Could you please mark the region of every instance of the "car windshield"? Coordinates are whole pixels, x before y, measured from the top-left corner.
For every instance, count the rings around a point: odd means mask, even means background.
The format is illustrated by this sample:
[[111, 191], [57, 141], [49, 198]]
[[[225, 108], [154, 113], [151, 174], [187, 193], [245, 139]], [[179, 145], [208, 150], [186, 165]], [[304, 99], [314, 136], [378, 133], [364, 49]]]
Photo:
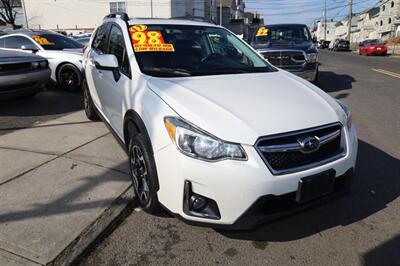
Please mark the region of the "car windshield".
[[340, 40], [339, 43], [341, 44], [345, 44], [345, 45], [349, 44], [349, 41], [345, 40]]
[[225, 29], [215, 27], [199, 26], [173, 25], [131, 25], [129, 29], [137, 61], [142, 72], [151, 76], [166, 77], [194, 76], [245, 73], [270, 72], [276, 70], [274, 68], [236, 36]]
[[367, 44], [372, 45], [381, 45], [384, 43], [380, 40], [371, 40], [367, 42]]
[[311, 36], [309, 31], [306, 26], [298, 25], [274, 25], [262, 27], [258, 30], [255, 37], [255, 41], [260, 43], [264, 43], [272, 41], [279, 41], [279, 40], [299, 42], [307, 42], [311, 41]]
[[54, 34], [36, 34], [31, 36], [33, 40], [34, 40], [46, 50], [55, 50], [74, 49], [81, 49], [85, 46], [84, 45], [68, 37], [62, 35]]

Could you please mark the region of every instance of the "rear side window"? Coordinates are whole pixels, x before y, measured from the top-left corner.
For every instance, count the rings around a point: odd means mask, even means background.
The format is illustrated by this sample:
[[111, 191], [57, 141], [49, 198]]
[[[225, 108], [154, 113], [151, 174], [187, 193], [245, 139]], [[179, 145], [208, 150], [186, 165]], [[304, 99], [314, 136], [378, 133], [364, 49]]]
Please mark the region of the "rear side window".
[[111, 54], [115, 55], [118, 60], [121, 72], [128, 76], [130, 76], [130, 65], [129, 60], [124, 41], [123, 33], [119, 27], [113, 25], [110, 32], [108, 45], [107, 54]]
[[97, 30], [95, 36], [93, 40], [92, 47], [93, 48], [99, 53], [103, 54], [106, 53], [107, 43], [107, 35], [109, 27], [109, 24], [107, 24], [100, 26]]
[[3, 39], [4, 42], [3, 45], [4, 48], [15, 49], [37, 49], [37, 46], [31, 41], [27, 38], [22, 36], [11, 36]]

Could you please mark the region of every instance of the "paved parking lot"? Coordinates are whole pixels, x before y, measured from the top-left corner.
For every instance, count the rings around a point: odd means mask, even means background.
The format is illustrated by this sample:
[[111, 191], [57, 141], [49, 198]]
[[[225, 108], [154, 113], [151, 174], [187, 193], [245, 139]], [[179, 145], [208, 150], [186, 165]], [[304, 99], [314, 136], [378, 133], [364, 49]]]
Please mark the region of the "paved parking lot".
[[[111, 231], [97, 242], [77, 263], [84, 265], [210, 264], [267, 265], [400, 265], [400, 153], [400, 103], [400, 79], [390, 72], [400, 73], [400, 62], [398, 58], [361, 57], [350, 53], [336, 53], [323, 51], [320, 56], [320, 87], [331, 95], [348, 103], [353, 111], [353, 119], [358, 128], [359, 140], [359, 159], [354, 193], [350, 196], [271, 224], [260, 227], [253, 231], [241, 232], [217, 231], [209, 228], [193, 227], [167, 215], [151, 216], [137, 209], [133, 210]], [[92, 205], [79, 204], [82, 198], [88, 198], [93, 190], [103, 190], [111, 184], [119, 191], [121, 183], [126, 184], [126, 158], [102, 123], [90, 123], [85, 119], [82, 109], [82, 96], [53, 89], [38, 95], [33, 99], [22, 99], [0, 104], [0, 157], [12, 162], [22, 159], [33, 165], [51, 162], [41, 173], [34, 172], [24, 179], [15, 178], [26, 171], [19, 166], [15, 171], [8, 165], [1, 165], [1, 169], [8, 169], [1, 174], [0, 190], [8, 192], [0, 197], [7, 200], [7, 204], [0, 202], [0, 213], [12, 213], [1, 217], [3, 226], [0, 230], [0, 244], [6, 240], [11, 229], [3, 219], [15, 222], [29, 209], [31, 213], [25, 228], [35, 228], [34, 232], [50, 230], [40, 226], [37, 218], [41, 216], [57, 219], [70, 218], [78, 208], [86, 208], [89, 215], [96, 215], [110, 197], [95, 200]], [[32, 197], [33, 203], [18, 210], [12, 210], [13, 203], [18, 200], [18, 187], [34, 186], [36, 180], [42, 176], [56, 175], [53, 182], [62, 188], [62, 179], [75, 178], [70, 175], [73, 169], [86, 172], [87, 181], [83, 187], [69, 187], [65, 193], [73, 196], [74, 202], [64, 203], [65, 198], [55, 199], [49, 208], [40, 208], [41, 197]], [[32, 237], [24, 242], [30, 244], [47, 240]], [[39, 247], [35, 252], [43, 257], [52, 257]], [[13, 190], [1, 188], [14, 182], [20, 182]], [[22, 233], [13, 240], [16, 246], [21, 245]], [[42, 187], [43, 197], [50, 197]], [[61, 212], [56, 211], [61, 207], [67, 211]], [[69, 232], [66, 226], [65, 235]], [[28, 157], [32, 153], [37, 156]]]

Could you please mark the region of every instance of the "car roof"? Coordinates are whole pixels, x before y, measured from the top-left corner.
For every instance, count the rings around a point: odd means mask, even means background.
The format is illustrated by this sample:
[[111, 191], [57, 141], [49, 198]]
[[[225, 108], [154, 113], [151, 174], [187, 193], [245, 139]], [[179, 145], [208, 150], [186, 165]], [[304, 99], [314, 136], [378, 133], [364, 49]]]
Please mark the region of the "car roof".
[[24, 29], [20, 29], [18, 30], [14, 30], [4, 31], [5, 35], [16, 34], [22, 34], [30, 36], [37, 35], [46, 34], [63, 35], [61, 34], [53, 31], [47, 30], [42, 30]]
[[129, 25], [137, 25], [142, 24], [153, 25], [157, 24], [160, 25], [178, 25], [199, 26], [219, 27], [221, 26], [205, 22], [199, 21], [190, 20], [182, 19], [168, 19], [156, 18], [158, 19], [150, 18], [136, 18], [128, 20]]

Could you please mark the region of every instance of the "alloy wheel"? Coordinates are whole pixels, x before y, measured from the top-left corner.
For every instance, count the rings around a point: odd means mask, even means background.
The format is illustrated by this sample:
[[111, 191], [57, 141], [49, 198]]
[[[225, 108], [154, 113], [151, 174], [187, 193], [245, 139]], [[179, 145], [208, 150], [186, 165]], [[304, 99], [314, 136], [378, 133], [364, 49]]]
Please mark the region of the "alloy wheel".
[[139, 199], [142, 204], [147, 204], [150, 199], [150, 191], [148, 183], [148, 173], [144, 157], [142, 152], [139, 146], [136, 145], [131, 148], [130, 157], [130, 168], [134, 186], [136, 192]]

